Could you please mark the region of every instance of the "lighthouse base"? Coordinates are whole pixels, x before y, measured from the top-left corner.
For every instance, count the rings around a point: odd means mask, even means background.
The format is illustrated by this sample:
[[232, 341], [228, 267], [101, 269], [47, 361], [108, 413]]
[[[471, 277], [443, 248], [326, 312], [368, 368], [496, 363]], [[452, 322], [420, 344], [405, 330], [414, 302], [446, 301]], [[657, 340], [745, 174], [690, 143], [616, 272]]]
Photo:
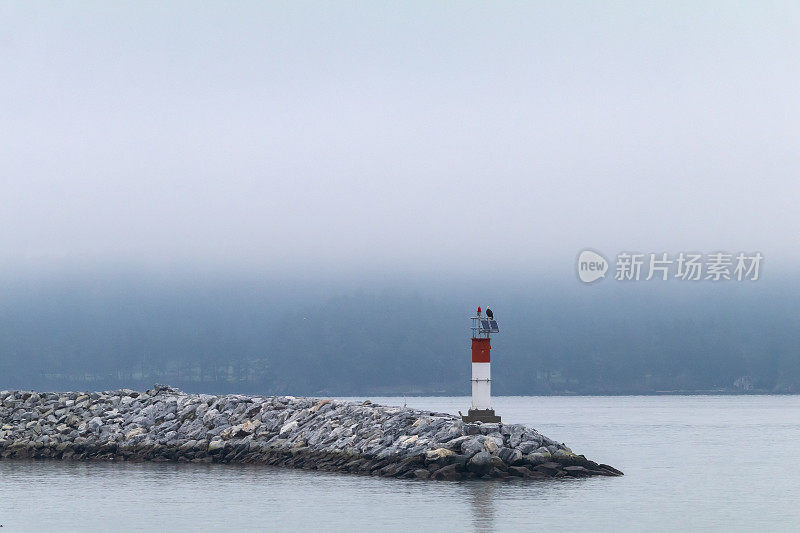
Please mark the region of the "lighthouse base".
[[501, 417], [496, 415], [494, 409], [477, 410], [479, 409], [470, 409], [467, 415], [462, 415], [462, 421], [469, 423], [477, 422], [488, 423], [501, 423]]

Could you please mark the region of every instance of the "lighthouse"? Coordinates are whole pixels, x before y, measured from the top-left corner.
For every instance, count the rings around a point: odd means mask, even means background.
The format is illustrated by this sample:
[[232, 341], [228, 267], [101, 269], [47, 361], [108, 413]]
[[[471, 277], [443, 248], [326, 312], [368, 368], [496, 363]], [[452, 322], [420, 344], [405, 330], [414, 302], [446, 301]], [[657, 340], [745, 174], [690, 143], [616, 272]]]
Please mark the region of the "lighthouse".
[[471, 328], [472, 336], [471, 342], [472, 370], [471, 386], [472, 390], [472, 404], [467, 415], [461, 417], [464, 422], [500, 423], [501, 419], [491, 407], [491, 372], [490, 368], [491, 362], [490, 354], [491, 350], [491, 334], [499, 332], [498, 324], [489, 308], [486, 309], [486, 317], [481, 316], [481, 310], [479, 306], [476, 315], [471, 318], [472, 324]]

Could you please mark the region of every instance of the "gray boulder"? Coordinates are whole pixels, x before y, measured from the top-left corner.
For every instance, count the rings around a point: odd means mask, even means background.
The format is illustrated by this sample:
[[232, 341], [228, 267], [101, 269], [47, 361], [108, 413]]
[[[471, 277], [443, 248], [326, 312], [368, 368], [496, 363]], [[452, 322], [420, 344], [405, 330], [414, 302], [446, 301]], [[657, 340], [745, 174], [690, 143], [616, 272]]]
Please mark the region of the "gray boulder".
[[491, 471], [493, 466], [491, 453], [485, 451], [481, 451], [473, 456], [466, 465], [468, 470], [479, 475], [483, 475], [487, 474]]
[[523, 459], [523, 453], [518, 449], [513, 449], [504, 447], [499, 449], [497, 456], [505, 463], [509, 465], [516, 465], [521, 463]]
[[471, 456], [483, 451], [484, 451], [484, 443], [487, 437], [480, 435], [476, 435], [466, 440], [461, 443], [461, 450], [463, 454]]

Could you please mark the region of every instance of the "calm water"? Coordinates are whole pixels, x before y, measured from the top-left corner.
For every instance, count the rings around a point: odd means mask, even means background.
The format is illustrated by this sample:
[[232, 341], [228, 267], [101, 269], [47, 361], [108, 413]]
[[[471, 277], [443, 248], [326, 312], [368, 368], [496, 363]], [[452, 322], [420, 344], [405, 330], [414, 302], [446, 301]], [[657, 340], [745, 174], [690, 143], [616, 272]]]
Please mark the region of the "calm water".
[[[545, 482], [426, 482], [382, 479], [254, 466], [146, 464], [102, 464], [14, 461], [0, 461], [0, 522], [4, 531], [137, 531], [200, 530], [448, 531], [481, 530], [520, 531], [542, 528], [551, 531], [618, 531], [731, 530], [800, 531], [800, 396], [708, 397], [496, 397], [495, 406], [506, 422], [522, 422], [570, 445], [575, 452], [622, 469], [627, 476]], [[468, 398], [407, 398], [408, 406], [454, 413], [468, 406]], [[371, 398], [376, 403], [402, 405], [403, 398]]]

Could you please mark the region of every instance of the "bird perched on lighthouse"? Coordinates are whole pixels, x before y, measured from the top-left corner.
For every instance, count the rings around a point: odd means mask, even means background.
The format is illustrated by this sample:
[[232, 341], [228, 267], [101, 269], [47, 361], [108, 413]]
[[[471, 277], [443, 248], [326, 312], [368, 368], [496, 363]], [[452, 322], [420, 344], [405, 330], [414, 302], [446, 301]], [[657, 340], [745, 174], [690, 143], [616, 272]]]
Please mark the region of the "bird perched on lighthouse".
[[488, 307], [487, 306], [485, 313], [486, 311], [486, 315], [489, 319], [493, 319], [493, 314], [492, 310]]

